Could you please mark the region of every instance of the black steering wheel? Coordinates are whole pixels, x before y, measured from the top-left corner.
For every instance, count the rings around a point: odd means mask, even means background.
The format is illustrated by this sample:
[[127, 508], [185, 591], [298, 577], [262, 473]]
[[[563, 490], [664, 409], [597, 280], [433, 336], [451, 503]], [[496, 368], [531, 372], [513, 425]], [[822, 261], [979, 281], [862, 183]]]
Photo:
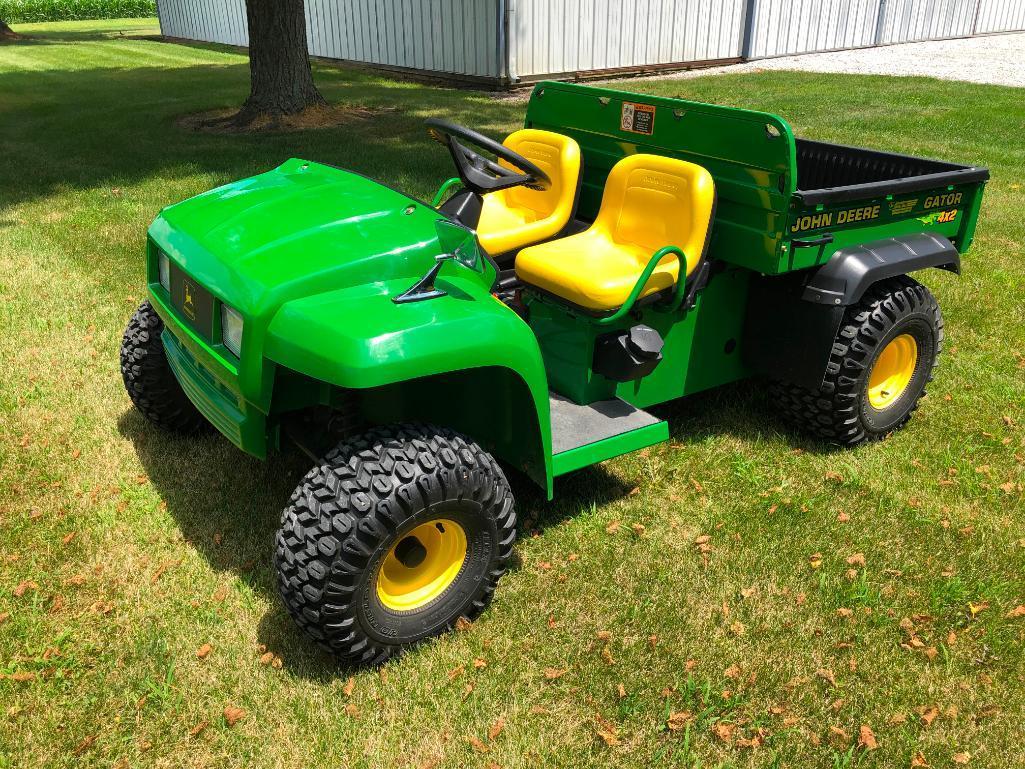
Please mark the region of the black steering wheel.
[[[431, 118], [426, 121], [429, 135], [434, 139], [448, 148], [455, 164], [461, 181], [466, 188], [479, 195], [520, 185], [543, 192], [551, 187], [550, 177], [534, 163], [503, 145], [473, 130], [441, 119]], [[471, 149], [467, 144], [479, 150], [483, 150], [508, 163], [513, 169], [501, 165]]]

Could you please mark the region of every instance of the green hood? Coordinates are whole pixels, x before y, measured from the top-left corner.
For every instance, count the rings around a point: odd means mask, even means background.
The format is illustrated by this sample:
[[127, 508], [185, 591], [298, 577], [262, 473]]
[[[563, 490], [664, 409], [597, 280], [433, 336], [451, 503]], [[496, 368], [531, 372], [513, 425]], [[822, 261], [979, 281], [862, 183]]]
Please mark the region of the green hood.
[[443, 250], [436, 223], [448, 221], [429, 206], [357, 174], [293, 158], [272, 171], [227, 185], [164, 209], [150, 228], [150, 237], [191, 276], [246, 314], [264, 314], [293, 299], [358, 285], [382, 288], [385, 282], [401, 278], [414, 282]]

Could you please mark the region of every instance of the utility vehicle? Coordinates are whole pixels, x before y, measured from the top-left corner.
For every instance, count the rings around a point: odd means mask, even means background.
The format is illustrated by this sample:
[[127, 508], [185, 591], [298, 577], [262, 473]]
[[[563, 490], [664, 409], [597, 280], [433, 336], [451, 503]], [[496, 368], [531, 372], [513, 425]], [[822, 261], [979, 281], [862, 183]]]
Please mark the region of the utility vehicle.
[[973, 236], [988, 171], [980, 168], [794, 138], [788, 122], [772, 114], [546, 81], [532, 91], [524, 126], [501, 143], [443, 120], [428, 120], [429, 134], [449, 150], [457, 172], [428, 204], [350, 171], [300, 159], [164, 209], [148, 230], [148, 296], [128, 325], [120, 356], [125, 385], [137, 408], [156, 425], [188, 433], [210, 424], [245, 452], [263, 458], [290, 436], [316, 460], [284, 508], [274, 556], [280, 592], [292, 617], [317, 643], [347, 662], [372, 664], [483, 612], [511, 556], [517, 519], [503, 466], [517, 468], [552, 496], [555, 477], [668, 439], [668, 424], [646, 408], [753, 375], [766, 378], [779, 411], [817, 437], [850, 446], [882, 437], [906, 423], [931, 379], [944, 336], [940, 310], [931, 293], [907, 274], [930, 266], [956, 272]]

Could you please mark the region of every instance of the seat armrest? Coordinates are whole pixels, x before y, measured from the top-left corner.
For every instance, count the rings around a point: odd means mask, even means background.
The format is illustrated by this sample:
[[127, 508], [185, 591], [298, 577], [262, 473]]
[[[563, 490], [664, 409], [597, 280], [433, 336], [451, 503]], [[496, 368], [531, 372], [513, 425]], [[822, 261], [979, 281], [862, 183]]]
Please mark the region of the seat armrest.
[[668, 255], [674, 255], [679, 263], [677, 283], [672, 306], [677, 307], [682, 300], [686, 281], [686, 256], [681, 248], [674, 246], [664, 246], [654, 253], [623, 305], [614, 313], [596, 320], [597, 324], [604, 325], [615, 323], [630, 312], [658, 264]]

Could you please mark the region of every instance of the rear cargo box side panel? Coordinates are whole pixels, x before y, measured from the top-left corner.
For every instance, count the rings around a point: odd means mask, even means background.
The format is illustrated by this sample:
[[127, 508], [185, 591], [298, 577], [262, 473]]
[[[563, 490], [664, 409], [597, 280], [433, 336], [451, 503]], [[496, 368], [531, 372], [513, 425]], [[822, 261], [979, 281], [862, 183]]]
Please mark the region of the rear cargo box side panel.
[[[769, 272], [780, 273], [817, 266], [825, 263], [839, 249], [880, 239], [923, 232], [927, 232], [948, 237], [961, 252], [965, 251], [975, 227], [982, 184], [970, 184], [895, 195], [885, 195], [862, 201], [851, 201], [829, 205], [805, 206], [795, 195], [787, 228], [789, 243], [784, 242], [780, 249], [778, 264]], [[826, 234], [833, 235], [833, 241], [825, 246], [795, 247], [792, 240], [813, 240]]]
[[[577, 217], [590, 222], [598, 212], [607, 175], [618, 160], [633, 154], [646, 153], [677, 158], [703, 166], [711, 173], [716, 183], [717, 207], [708, 256], [762, 272], [775, 270], [788, 215], [789, 200], [796, 182], [796, 153], [792, 132], [786, 121], [772, 114], [569, 84], [543, 83], [535, 88], [528, 110], [525, 126], [566, 134], [581, 144], [584, 174]], [[623, 119], [632, 105], [638, 105], [653, 118], [638, 127], [641, 131], [623, 129]]]

